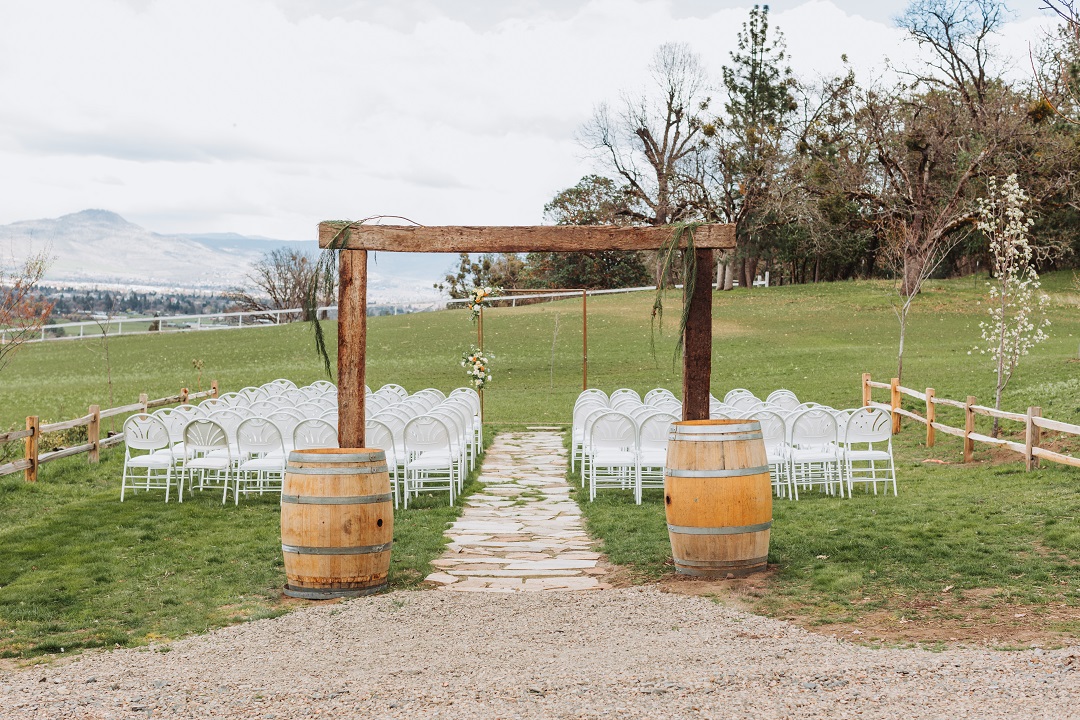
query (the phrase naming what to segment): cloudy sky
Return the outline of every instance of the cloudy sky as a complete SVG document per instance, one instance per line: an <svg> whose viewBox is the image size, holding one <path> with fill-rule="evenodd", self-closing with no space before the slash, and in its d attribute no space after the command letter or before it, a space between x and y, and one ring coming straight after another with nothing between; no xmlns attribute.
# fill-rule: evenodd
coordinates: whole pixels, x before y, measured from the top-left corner
<svg viewBox="0 0 1080 720"><path fill-rule="evenodd" d="M664 41L687 41L717 77L752 3L717 0L0 0L0 224L103 207L157 232L234 232L288 239L313 239L317 221L399 213L425 224L538 224L546 201L596 166L573 138L596 104L644 87L651 54ZM787 0L772 3L771 23L785 34L795 74L809 78L839 70L845 52L862 76L881 71L888 56L894 63L912 62L917 53L891 21L908 4L902 0ZM1036 0L1017 0L1001 41L1001 54L1015 57L1013 73L1026 72L1027 47L1051 22Z"/></svg>

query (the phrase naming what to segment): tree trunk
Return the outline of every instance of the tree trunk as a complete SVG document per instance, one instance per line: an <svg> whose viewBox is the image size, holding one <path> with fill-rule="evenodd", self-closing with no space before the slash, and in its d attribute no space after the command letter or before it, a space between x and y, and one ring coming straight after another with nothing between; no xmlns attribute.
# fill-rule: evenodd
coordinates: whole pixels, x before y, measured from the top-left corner
<svg viewBox="0 0 1080 720"><path fill-rule="evenodd" d="M925 268L926 258L916 247L910 245L904 250L903 265L903 279L900 290L901 295L905 297L912 297L918 292L921 278Z"/></svg>
<svg viewBox="0 0 1080 720"><path fill-rule="evenodd" d="M740 287L745 288L749 286L747 279L747 261L745 257L740 259L738 265L738 269L739 283Z"/></svg>
<svg viewBox="0 0 1080 720"><path fill-rule="evenodd" d="M723 290L730 291L734 288L734 258L730 252L726 254L726 258L724 266L724 271Z"/></svg>
<svg viewBox="0 0 1080 720"><path fill-rule="evenodd" d="M750 257L747 261L747 275L748 279L747 288L753 288L753 283L756 276L756 272L759 261L758 257Z"/></svg>

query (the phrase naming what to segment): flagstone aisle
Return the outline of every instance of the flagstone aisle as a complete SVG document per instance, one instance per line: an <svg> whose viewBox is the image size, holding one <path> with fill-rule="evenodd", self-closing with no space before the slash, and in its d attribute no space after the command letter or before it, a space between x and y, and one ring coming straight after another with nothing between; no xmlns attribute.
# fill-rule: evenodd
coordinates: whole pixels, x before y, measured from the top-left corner
<svg viewBox="0 0 1080 720"><path fill-rule="evenodd" d="M431 563L439 570L426 577L442 590L466 592L497 592L595 590L608 587L596 578L607 571L597 566L600 558L584 529L578 504L569 498L570 488L565 479L567 458L561 435L555 432L534 431L498 434L484 456L479 479L485 489L466 498L464 512L446 533L451 540L444 555Z"/></svg>

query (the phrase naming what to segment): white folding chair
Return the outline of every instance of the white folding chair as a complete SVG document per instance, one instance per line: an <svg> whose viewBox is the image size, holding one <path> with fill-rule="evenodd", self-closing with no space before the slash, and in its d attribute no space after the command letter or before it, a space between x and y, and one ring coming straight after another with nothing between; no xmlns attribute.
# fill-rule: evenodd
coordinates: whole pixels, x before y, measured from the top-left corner
<svg viewBox="0 0 1080 720"><path fill-rule="evenodd" d="M404 428L405 482L403 504L407 509L410 497L429 490L448 490L452 506L456 488L455 458L452 443L453 432L442 419L422 414L409 420Z"/></svg>
<svg viewBox="0 0 1080 720"><path fill-rule="evenodd" d="M800 402L797 397L792 391L784 389L780 389L770 393L766 399L766 403L774 404L788 411L792 411L800 407Z"/></svg>
<svg viewBox="0 0 1080 720"><path fill-rule="evenodd" d="M145 414L137 414L128 418L123 425L123 433L125 445L125 456L122 474L121 502L123 503L126 489L139 490L164 489L166 504L169 499L174 461L172 454L170 434L164 423L159 418ZM183 498L180 492L181 503Z"/></svg>
<svg viewBox="0 0 1080 720"><path fill-rule="evenodd" d="M237 504L240 492L248 493L256 490L260 493L281 491L286 464L284 444L280 430L272 421L266 418L257 417L243 420L239 425L236 432L239 455L239 465L234 477L234 498Z"/></svg>
<svg viewBox="0 0 1080 720"><path fill-rule="evenodd" d="M392 431L385 423L374 419L367 422L365 427L366 445L372 448L378 448L384 451L391 478L394 504L395 509L399 504L399 489L398 454Z"/></svg>
<svg viewBox="0 0 1080 720"><path fill-rule="evenodd" d="M595 418L587 433L587 461L583 464L588 467L590 501L594 500L597 488L611 488L636 489L636 475L638 459L637 427L632 418L624 413L610 410Z"/></svg>
<svg viewBox="0 0 1080 720"><path fill-rule="evenodd" d="M186 425L183 432L184 453L181 468L180 492L183 493L184 481L188 484L189 492L194 490L197 477L199 490L209 487L223 487L222 503L225 503L230 486L230 472L232 461L228 436L224 428L218 422L204 418L193 420Z"/></svg>
<svg viewBox="0 0 1080 720"><path fill-rule="evenodd" d="M853 483L859 482L872 484L874 494L877 494L877 485L879 481L884 483L886 495L890 481L896 497L897 491L894 461L892 447L892 424L890 414L879 408L864 407L854 411L847 422L844 438L843 453L849 498L852 491Z"/></svg>
<svg viewBox="0 0 1080 720"><path fill-rule="evenodd" d="M295 425L292 432L292 450L304 450L318 448L338 448L338 431L333 425L323 420L315 419L305 419Z"/></svg>
<svg viewBox="0 0 1080 720"><path fill-rule="evenodd" d="M663 489L667 447L671 425L678 420L677 416L666 413L656 413L642 419L638 432L638 466L636 474L635 503L641 504L642 490L652 488Z"/></svg>
<svg viewBox="0 0 1080 720"><path fill-rule="evenodd" d="M723 401L726 404L732 404L732 400L736 397L743 395L747 395L754 397L753 393L746 389L742 388L737 388L731 390L725 394Z"/></svg>
<svg viewBox="0 0 1080 720"><path fill-rule="evenodd" d="M759 422L770 468L773 489L775 494L779 496L785 496L791 499L797 499L797 495L791 481L789 470L789 447L787 441L787 432L785 418L775 411L767 410L760 410L750 414L748 417Z"/></svg>
<svg viewBox="0 0 1080 720"><path fill-rule="evenodd" d="M794 487L794 497L798 500L798 488L820 485L831 495L838 489L842 498L844 494L841 472L836 419L829 411L815 408L795 415L791 421L791 435L789 455L790 471L790 480Z"/></svg>

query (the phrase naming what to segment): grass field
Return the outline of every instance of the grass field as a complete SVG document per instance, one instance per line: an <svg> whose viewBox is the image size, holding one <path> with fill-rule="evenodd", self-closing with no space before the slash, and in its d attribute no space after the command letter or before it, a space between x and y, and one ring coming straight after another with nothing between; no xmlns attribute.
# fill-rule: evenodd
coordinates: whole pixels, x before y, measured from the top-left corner
<svg viewBox="0 0 1080 720"><path fill-rule="evenodd" d="M1037 620L1046 631L1073 637L1079 632L1076 568L1080 562L1080 473L1057 466L1026 474L1013 456L979 449L975 466L959 466L960 441L942 436L932 452L920 446L922 428L909 423L897 439L901 497L807 498L797 503L776 502L771 561L777 569L741 599L760 611L813 624L869 623L878 628L936 623L958 634L965 624L997 621L1004 637ZM44 466L37 486L24 485L19 475L0 478L0 654L21 655L179 636L238 620L283 612L276 506L271 498L223 508L212 498L165 506L156 495L118 503L120 451L111 451L93 468L80 456ZM224 391L285 376L301 384L323 377L307 327L295 325L247 330L112 338L107 349L114 383L110 400L101 341L62 341L26 346L0 374L0 427L21 426L29 413L52 421L78 416L92 403L123 405L146 391L154 398L218 379ZM895 374L896 324L885 283L850 282L723 293L715 297L713 393L744 386L760 395L784 386L805 399L846 407L858 404L861 372L886 380ZM505 425L567 422L581 382L581 315L579 300L486 312L485 345L494 358L494 381L484 400L488 420ZM986 358L967 354L978 342L981 279L930 282L912 314L903 384L959 399L971 394L992 405L993 376ZM606 389L668 387L679 391L682 374L672 359L674 320L663 326L650 350L649 295L597 297L589 302L589 384ZM397 382L412 390L433 386L448 390L465 379L457 360L475 339L475 327L462 310L369 319L369 385ZM1067 273L1045 277L1043 286L1053 294L1051 338L1026 358L1004 397L1007 410L1041 404L1045 417L1080 422L1080 300ZM590 527L614 561L628 566L631 578L654 578L670 571L663 511L655 492L638 508L617 492L607 492L586 509ZM395 587L414 587L442 546L441 531L454 512L435 504L397 516L393 580ZM192 360L203 363L201 384Z"/></svg>

